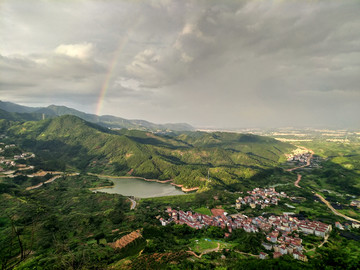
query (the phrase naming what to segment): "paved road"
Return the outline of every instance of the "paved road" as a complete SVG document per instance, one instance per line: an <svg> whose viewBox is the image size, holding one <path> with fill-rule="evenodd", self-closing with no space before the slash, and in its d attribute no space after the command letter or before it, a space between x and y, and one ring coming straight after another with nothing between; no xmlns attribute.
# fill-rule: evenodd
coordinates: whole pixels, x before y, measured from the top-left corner
<svg viewBox="0 0 360 270"><path fill-rule="evenodd" d="M315 193L315 197L316 195L322 202L326 204L335 215L340 216L348 220L355 222L360 223L360 221L353 218L347 216L339 212L331 206L331 204L323 197L319 194L317 193Z"/></svg>

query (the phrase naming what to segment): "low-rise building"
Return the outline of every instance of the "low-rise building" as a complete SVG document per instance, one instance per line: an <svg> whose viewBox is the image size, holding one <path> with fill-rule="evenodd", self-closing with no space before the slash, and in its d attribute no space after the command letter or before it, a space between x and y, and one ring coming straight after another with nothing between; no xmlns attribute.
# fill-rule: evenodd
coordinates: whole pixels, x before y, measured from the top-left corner
<svg viewBox="0 0 360 270"><path fill-rule="evenodd" d="M260 252L259 257L261 259L267 259L268 254L264 253L265 252Z"/></svg>
<svg viewBox="0 0 360 270"><path fill-rule="evenodd" d="M266 242L262 243L262 245L265 249L270 251L271 249L272 251L273 246L269 243L264 243Z"/></svg>

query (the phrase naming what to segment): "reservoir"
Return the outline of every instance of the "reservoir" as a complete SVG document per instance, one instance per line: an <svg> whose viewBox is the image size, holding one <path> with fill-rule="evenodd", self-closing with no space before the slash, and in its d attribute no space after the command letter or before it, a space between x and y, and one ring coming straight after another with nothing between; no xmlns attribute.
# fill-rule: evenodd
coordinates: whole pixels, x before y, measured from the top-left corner
<svg viewBox="0 0 360 270"><path fill-rule="evenodd" d="M175 195L182 195L186 194L181 189L174 186L168 183L149 182L141 179L133 178L123 178L119 179L111 178L107 178L114 182L114 186L110 188L106 188L93 190L95 192L100 192L120 194L126 196L134 196L140 198L145 198L166 196Z"/></svg>

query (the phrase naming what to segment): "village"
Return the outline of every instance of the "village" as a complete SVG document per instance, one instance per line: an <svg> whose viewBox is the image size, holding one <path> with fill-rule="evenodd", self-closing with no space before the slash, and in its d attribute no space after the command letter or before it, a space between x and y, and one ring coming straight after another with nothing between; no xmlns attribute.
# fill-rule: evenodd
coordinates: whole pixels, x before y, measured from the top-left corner
<svg viewBox="0 0 360 270"><path fill-rule="evenodd" d="M241 213L230 215L220 209L212 209L213 216L196 213L168 208L166 211L170 217L169 219L159 218L160 222L164 226L172 222L179 224L185 224L191 228L198 229L214 226L227 230L224 237L229 237L233 230L238 229L242 229L248 233L265 232L267 241L262 244L266 251L273 251L273 258L277 258L286 254L290 254L296 259L303 261L307 261L307 257L303 254L304 250L301 239L298 233L308 234L312 234L319 237L325 238L332 229L331 225L323 223L319 221L301 220L286 213L281 216L272 215L268 217L261 216L253 217L249 217ZM273 188L264 189L256 188L254 190L246 192L250 195L243 198L239 197L236 201L236 208L239 210L242 204L248 204L253 208L259 205L261 209L272 204L276 205L280 198L285 198L288 196L284 192L279 193ZM264 259L270 255L262 251L258 258Z"/></svg>
<svg viewBox="0 0 360 270"><path fill-rule="evenodd" d="M41 170L36 172L34 165L28 165L20 163L20 162L28 159L35 158L35 154L30 152L23 152L20 154L14 155L11 158L3 156L0 156L0 176L4 176L10 178L14 178L18 176L24 175L29 178L40 177L44 177L50 174L51 178L50 178L33 186L27 187L26 190L30 190L35 189L40 187L44 184L50 183L61 177L62 172L54 171L45 171ZM2 153L7 149L15 148L16 146L15 144L11 144L7 145L3 143L0 143L0 153ZM31 171L27 173L24 171Z"/></svg>
<svg viewBox="0 0 360 270"><path fill-rule="evenodd" d="M22 164L16 161L31 159L29 158L35 158L35 154L30 152L22 152L21 154L13 155L13 157L12 158L6 157L2 155L0 157L0 173L7 176L8 177L13 178L17 175L15 175L16 171L33 170L35 166L29 166L25 164ZM0 154L5 152L8 149L14 148L17 146L14 144L8 144L0 143Z"/></svg>
<svg viewBox="0 0 360 270"><path fill-rule="evenodd" d="M303 153L302 153L288 156L287 161L290 161L302 163L306 164L309 160L311 155L311 153L307 152Z"/></svg>
<svg viewBox="0 0 360 270"><path fill-rule="evenodd" d="M249 233L253 233L262 231L267 233L266 238L269 243L263 243L264 248L269 251L274 250L273 257L276 258L286 254L292 254L295 259L306 261L307 259L303 252L302 240L297 233L291 236L293 232L302 232L306 234L313 234L317 236L324 237L332 230L332 226L318 221L303 220L299 220L295 217L292 217L288 215L278 216L273 215L267 218L260 216L253 218L240 214L226 216L225 213L219 216L209 216L192 212L190 211L185 212L181 210L167 209L170 218L167 220L160 218L160 222L164 226L172 222L179 224L185 224L194 229L201 229L210 226L215 226L220 227L223 229L227 228L229 233L224 233L227 238L234 229L242 229ZM260 258L266 258L269 254L264 253L260 254Z"/></svg>
<svg viewBox="0 0 360 270"><path fill-rule="evenodd" d="M250 207L254 209L258 206L262 209L263 209L270 206L271 205L278 205L278 201L282 198L287 198L288 196L283 192L280 193L276 192L275 188L272 187L267 189L256 188L251 191L248 191L249 196L243 197L245 198L239 197L236 201L236 209L240 209L242 205L250 205Z"/></svg>

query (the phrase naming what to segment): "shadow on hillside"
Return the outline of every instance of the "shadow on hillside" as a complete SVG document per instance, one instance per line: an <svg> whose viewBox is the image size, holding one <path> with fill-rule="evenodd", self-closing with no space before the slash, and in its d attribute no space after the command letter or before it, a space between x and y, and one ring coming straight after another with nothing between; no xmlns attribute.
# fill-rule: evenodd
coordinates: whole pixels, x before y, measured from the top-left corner
<svg viewBox="0 0 360 270"><path fill-rule="evenodd" d="M130 136L127 135L128 138L138 143L143 144L151 145L161 147L165 147L171 149L184 149L189 147L181 146L175 146L171 144L158 140L154 138L142 138L138 137Z"/></svg>
<svg viewBox="0 0 360 270"><path fill-rule="evenodd" d="M310 173L314 178L315 184L317 184L320 188L325 189L330 189L337 192L342 193L346 193L358 196L360 196L360 174L353 169L348 169L338 164L329 160L322 163L322 168L312 170Z"/></svg>
<svg viewBox="0 0 360 270"><path fill-rule="evenodd" d="M65 170L67 166L74 167L82 171L86 169L90 161L96 157L93 155L89 155L87 149L79 145L69 145L57 140L42 141L40 140L28 139L21 142L22 147L27 150L34 152L36 154L36 158L33 161L34 165L42 169L47 170Z"/></svg>

